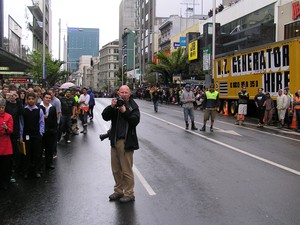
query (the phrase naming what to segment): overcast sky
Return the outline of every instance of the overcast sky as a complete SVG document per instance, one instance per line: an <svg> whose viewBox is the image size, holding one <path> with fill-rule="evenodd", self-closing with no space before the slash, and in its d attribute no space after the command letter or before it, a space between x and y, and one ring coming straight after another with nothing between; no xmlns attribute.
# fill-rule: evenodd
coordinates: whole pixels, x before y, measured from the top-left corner
<svg viewBox="0 0 300 225"><path fill-rule="evenodd" d="M85 0L81 1L71 0L51 0L52 10L52 54L54 58L58 58L58 47L59 43L58 38L59 29L58 25L60 17L61 19L62 39L66 32L67 27L99 28L100 32L100 47L118 38L119 8L121 0ZM32 0L4 0L5 20L5 36L7 36L7 18L9 13L22 28L23 37L22 38L22 44L26 45L30 45L32 39L30 32L26 31L26 27L25 23L26 19L26 13L28 16L28 21L31 21L31 13L25 7L32 4ZM195 14L201 14L201 8L202 0L158 0L163 3L159 10L159 14L164 13L167 15L176 14L185 16L185 10L187 7L192 7L192 3L195 2ZM203 11L206 15L208 11L212 6L212 0L203 0L204 7ZM63 44L61 40L61 59L63 56ZM216 0L217 7L221 0Z"/></svg>

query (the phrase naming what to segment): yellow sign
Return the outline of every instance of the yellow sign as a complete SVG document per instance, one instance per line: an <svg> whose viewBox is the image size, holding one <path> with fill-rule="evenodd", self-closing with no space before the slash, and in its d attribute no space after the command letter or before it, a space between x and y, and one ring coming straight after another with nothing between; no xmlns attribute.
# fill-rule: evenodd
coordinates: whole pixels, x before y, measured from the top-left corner
<svg viewBox="0 0 300 225"><path fill-rule="evenodd" d="M198 41L196 40L191 42L188 45L188 59L189 61L194 60L198 58Z"/></svg>

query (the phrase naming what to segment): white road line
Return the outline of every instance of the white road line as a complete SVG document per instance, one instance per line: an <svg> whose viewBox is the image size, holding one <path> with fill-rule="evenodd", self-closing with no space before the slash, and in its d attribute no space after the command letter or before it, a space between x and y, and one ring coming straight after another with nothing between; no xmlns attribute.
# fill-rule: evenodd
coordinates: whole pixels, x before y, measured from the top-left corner
<svg viewBox="0 0 300 225"><path fill-rule="evenodd" d="M279 137L285 139L291 140L293 141L300 142L300 139L297 139L289 137L284 136L277 134L271 133L267 131L260 130L248 127L246 127L247 125L246 123L246 126L242 126L239 128L241 128L257 132L257 133L261 133L266 134L272 136ZM232 124L227 122L222 121L218 121L216 122L225 124L229 125L233 125ZM285 133L287 133L286 131ZM296 135L298 135L297 133Z"/></svg>
<svg viewBox="0 0 300 225"><path fill-rule="evenodd" d="M133 165L133 170L136 175L139 179L142 184L147 191L150 196L156 195L156 194L149 184L146 180L142 175L135 165Z"/></svg>
<svg viewBox="0 0 300 225"><path fill-rule="evenodd" d="M216 140L200 134L193 131L187 130L186 131L194 134L195 135L202 137L202 138L217 144L223 146L232 150L243 154L258 160L274 166L294 174L300 176L300 171L295 170L282 165L269 160L263 158L247 152L235 147L229 145ZM185 130L186 129L182 127L170 122L147 113L143 112L142 113L148 116L161 121L168 124L183 130Z"/></svg>
<svg viewBox="0 0 300 225"><path fill-rule="evenodd" d="M270 133L271 132L256 129L244 126L239 127L241 128L251 130L256 132L259 133L267 134L268 135L278 137L285 139L294 141L299 142L300 142L300 139L297 139L289 137L283 136L278 134ZM234 124L218 120L216 121L215 120L215 124L217 122L217 123L221 123L234 126L232 125ZM177 112L177 113L181 113L183 112L178 110L172 109L170 110ZM203 123L196 122L194 123L201 124ZM284 133L289 133L287 132L286 132ZM297 132L296 135L298 135ZM216 129L218 129L217 127Z"/></svg>

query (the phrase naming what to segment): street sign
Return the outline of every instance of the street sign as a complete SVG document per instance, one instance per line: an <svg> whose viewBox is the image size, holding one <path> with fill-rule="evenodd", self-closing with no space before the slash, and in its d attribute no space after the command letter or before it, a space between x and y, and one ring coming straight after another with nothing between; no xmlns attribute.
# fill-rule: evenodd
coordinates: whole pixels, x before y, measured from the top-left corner
<svg viewBox="0 0 300 225"><path fill-rule="evenodd" d="M181 36L180 39L180 46L186 46L186 37Z"/></svg>
<svg viewBox="0 0 300 225"><path fill-rule="evenodd" d="M175 50L176 49L180 47L180 42L173 42L173 46Z"/></svg>

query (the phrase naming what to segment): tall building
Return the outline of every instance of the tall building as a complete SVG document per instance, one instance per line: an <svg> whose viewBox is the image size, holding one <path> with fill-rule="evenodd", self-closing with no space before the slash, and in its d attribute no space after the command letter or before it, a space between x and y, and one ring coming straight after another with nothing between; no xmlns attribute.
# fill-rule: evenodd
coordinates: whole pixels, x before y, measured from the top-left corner
<svg viewBox="0 0 300 225"><path fill-rule="evenodd" d="M105 45L100 49L99 74L98 78L99 88L102 91L107 91L105 92L110 93L115 90L116 84L116 78L119 68L119 42L120 41L116 40Z"/></svg>
<svg viewBox="0 0 300 225"><path fill-rule="evenodd" d="M65 61L67 64L67 70L73 73L74 72L78 70L79 60L82 55L90 55L94 57L98 56L99 54L99 29L97 28L79 28L69 27L67 30L67 43L65 51L67 52Z"/></svg>
<svg viewBox="0 0 300 225"><path fill-rule="evenodd" d="M33 46L32 46L34 50L41 49L43 44L43 17L45 17L45 42L46 52L47 50L50 52L52 48L51 44L52 32L52 16L50 0L34 0L32 1L33 5L28 7L33 17L32 23L28 23L28 26L31 31L33 35ZM45 5L42 4L45 3ZM42 14L45 13L45 15Z"/></svg>

